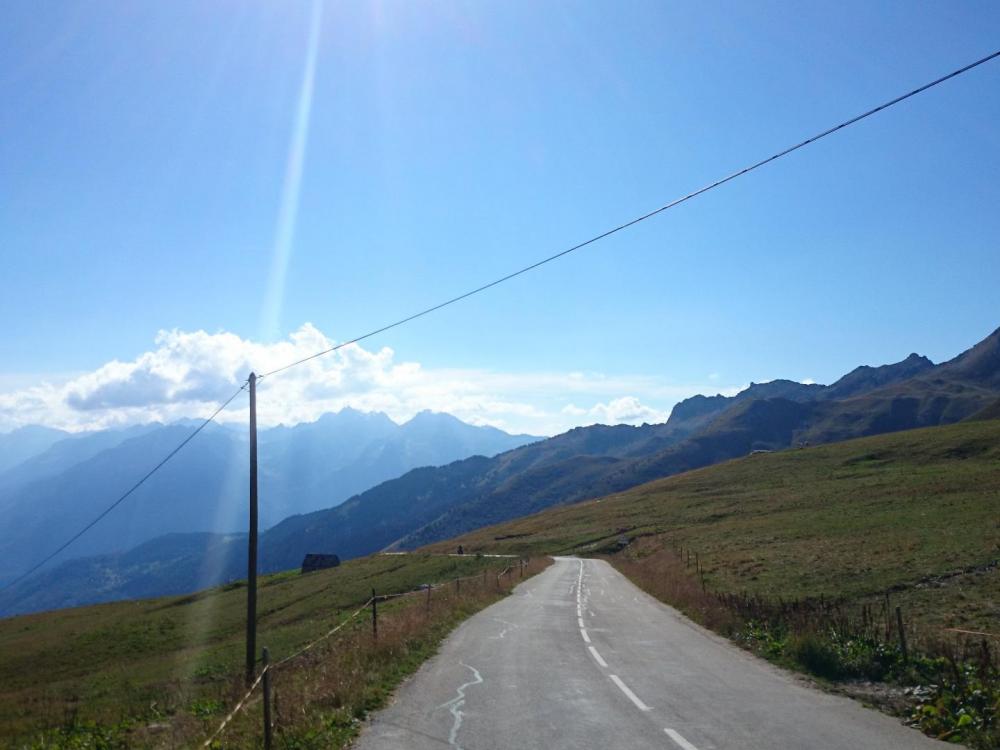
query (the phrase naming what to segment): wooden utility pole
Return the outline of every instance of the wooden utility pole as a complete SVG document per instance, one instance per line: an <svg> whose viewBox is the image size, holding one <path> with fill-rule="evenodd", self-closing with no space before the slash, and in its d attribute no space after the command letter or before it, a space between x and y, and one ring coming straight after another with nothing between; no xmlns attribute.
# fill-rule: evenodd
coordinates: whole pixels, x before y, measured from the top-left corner
<svg viewBox="0 0 1000 750"><path fill-rule="evenodd" d="M254 680L256 655L256 617L258 529L257 444L256 404L256 375L252 372L248 378L250 411L249 424L250 458L249 516L247 604L246 639L246 681L248 685Z"/></svg>

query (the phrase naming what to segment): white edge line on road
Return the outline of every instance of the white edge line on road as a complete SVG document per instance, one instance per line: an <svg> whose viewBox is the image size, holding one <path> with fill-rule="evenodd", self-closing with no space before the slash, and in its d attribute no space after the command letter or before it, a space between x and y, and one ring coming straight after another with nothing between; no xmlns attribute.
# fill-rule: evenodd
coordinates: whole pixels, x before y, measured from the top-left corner
<svg viewBox="0 0 1000 750"><path fill-rule="evenodd" d="M611 679L628 698L642 711L650 711L652 709L640 700L636 694L616 675L610 675Z"/></svg>
<svg viewBox="0 0 1000 750"><path fill-rule="evenodd" d="M601 667L607 668L609 666L604 659L600 655L592 645L588 647L592 655L597 662Z"/></svg>
<svg viewBox="0 0 1000 750"><path fill-rule="evenodd" d="M699 750L676 731L670 728L665 728L664 731L676 744L684 750Z"/></svg>
<svg viewBox="0 0 1000 750"><path fill-rule="evenodd" d="M591 642L590 638L586 630L587 629L581 628L580 631L581 635L586 643L590 644Z"/></svg>
<svg viewBox="0 0 1000 750"><path fill-rule="evenodd" d="M582 617L578 617L578 625L581 629L585 627Z"/></svg>

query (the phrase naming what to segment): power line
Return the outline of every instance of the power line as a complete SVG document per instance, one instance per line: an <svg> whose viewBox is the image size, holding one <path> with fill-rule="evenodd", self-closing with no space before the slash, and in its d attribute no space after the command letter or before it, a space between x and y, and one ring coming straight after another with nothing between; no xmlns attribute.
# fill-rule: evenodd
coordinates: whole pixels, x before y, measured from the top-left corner
<svg viewBox="0 0 1000 750"><path fill-rule="evenodd" d="M405 324L473 296L590 245L635 225L781 158L793 152L949 80L1000 56L1000 50L908 92L783 150L670 202L662 206L580 243L476 288L370 332L287 364L258 376L258 380L265 378Z"/></svg>
<svg viewBox="0 0 1000 750"><path fill-rule="evenodd" d="M398 327L487 290L626 229L748 173L927 90L1000 56L999 50L991 54L908 92L820 133L660 207L571 247L462 294L357 337L287 364L258 376L257 381ZM0 593L23 580L53 559L98 523L139 488L217 417L249 384L244 382L241 387L147 473L84 527L41 561L11 581L0 587Z"/></svg>
<svg viewBox="0 0 1000 750"><path fill-rule="evenodd" d="M159 462L125 492L85 526L44 559L16 578L0 587L0 593L13 586L26 578L49 562L92 528L133 493L169 461L210 423L241 393L246 389L248 384L244 383L234 394L227 399L207 418Z"/></svg>

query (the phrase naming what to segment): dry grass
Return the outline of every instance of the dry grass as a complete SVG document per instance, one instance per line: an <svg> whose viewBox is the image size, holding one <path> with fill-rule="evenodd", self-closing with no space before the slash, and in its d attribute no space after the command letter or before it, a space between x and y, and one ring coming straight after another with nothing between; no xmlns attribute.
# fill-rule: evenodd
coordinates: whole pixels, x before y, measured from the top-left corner
<svg viewBox="0 0 1000 750"><path fill-rule="evenodd" d="M975 748L995 748L1000 740L1000 647L982 634L950 632L904 620L901 630L896 608L888 594L877 600L839 598L773 599L756 594L712 592L690 551L662 548L651 538L608 559L612 564L647 592L672 605L696 621L764 657L839 685L842 691L881 705L886 710L902 716L931 736L946 740L961 741ZM872 691L873 682L882 686Z"/></svg>
<svg viewBox="0 0 1000 750"><path fill-rule="evenodd" d="M495 571L467 578L458 585L451 581L411 595L379 603L377 611L378 635L374 637L370 607L342 630L313 649L273 670L272 683L275 746L279 748L327 748L344 746L357 733L362 719L370 712L384 705L400 682L436 651L438 645L459 622L507 595L522 579L520 567L514 560L508 574L497 576ZM263 700L259 694L224 732L216 747L259 747L263 739ZM551 564L546 557L529 560L522 577L532 576Z"/></svg>
<svg viewBox="0 0 1000 750"><path fill-rule="evenodd" d="M228 586L190 596L103 605L0 620L0 746L16 748L191 748L206 740L244 693L242 622L246 587ZM364 605L373 586L380 592L406 592L429 581L448 582L432 589L429 611L425 592L378 603L379 639L372 641L370 608L314 648L273 671L277 748L343 747L355 733L361 716L384 703L395 686L435 651L442 638L464 618L504 596L520 579L520 568L495 582L506 561L468 555L463 558L415 554L402 556L375 556L349 561L339 568L303 575L293 572L262 578L258 645L270 647L273 663L290 656ZM259 747L262 731L259 689L213 747ZM549 564L542 558L532 560L523 575L532 575ZM458 592L453 579L467 576Z"/></svg>
<svg viewBox="0 0 1000 750"><path fill-rule="evenodd" d="M716 596L706 590L700 579L690 573L684 558L673 550L660 548L640 558L620 555L607 558L612 565L648 593L680 610L692 619L717 632L727 635L734 633L739 624L739 618Z"/></svg>
<svg viewBox="0 0 1000 750"><path fill-rule="evenodd" d="M1000 470L1000 419L910 431L745 458L663 479L597 500L553 508L536 515L479 530L427 549L445 549L461 542L467 550L524 554L608 554L620 549L620 539L643 550L684 548L697 551L710 590L745 592L772 600L845 598L877 603L889 590L893 606L901 605L908 621L918 621L925 629L961 628L996 632L1000 591Z"/></svg>

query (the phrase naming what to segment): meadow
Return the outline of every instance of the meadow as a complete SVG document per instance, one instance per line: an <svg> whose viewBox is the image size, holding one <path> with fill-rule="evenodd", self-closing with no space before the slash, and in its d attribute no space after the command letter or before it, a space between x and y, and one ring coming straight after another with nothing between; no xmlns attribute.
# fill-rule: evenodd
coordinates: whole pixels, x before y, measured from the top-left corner
<svg viewBox="0 0 1000 750"><path fill-rule="evenodd" d="M807 673L825 687L846 693L898 715L932 736L982 749L1000 746L1000 567L1000 421L988 420L897 433L808 448L756 454L654 482L590 502L557 508L459 537L466 550L534 554L602 555L644 590L767 659Z"/></svg>
<svg viewBox="0 0 1000 750"><path fill-rule="evenodd" d="M208 738L246 690L243 677L246 587L242 582L186 596L98 605L0 620L0 739L6 747L57 748L191 747ZM344 629L273 672L277 747L340 747L353 737L365 715L385 702L395 686L433 652L442 638L464 618L502 597L520 580L520 567L497 579L508 560L417 554L374 556L348 561L337 568L301 575L295 570L260 579L258 645L268 647L272 664L292 654L344 621ZM212 746L258 747L263 732L259 690ZM372 588L381 596L417 590L416 594L379 602L379 639L372 638L370 608L348 619L371 598ZM538 572L546 562L536 559L523 574ZM425 584L441 584L427 596Z"/></svg>
<svg viewBox="0 0 1000 750"><path fill-rule="evenodd" d="M823 597L858 600L887 594L907 611L907 619L925 628L994 629L1000 609L1000 578L995 564L1000 555L1000 421L992 420L903 432L801 449L754 455L650 483L596 500L562 507L474 532L424 549L446 550L461 542L467 550L527 554L617 554L620 549L641 557L659 549L682 550L696 559L709 590L747 593L786 600Z"/></svg>

